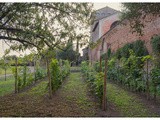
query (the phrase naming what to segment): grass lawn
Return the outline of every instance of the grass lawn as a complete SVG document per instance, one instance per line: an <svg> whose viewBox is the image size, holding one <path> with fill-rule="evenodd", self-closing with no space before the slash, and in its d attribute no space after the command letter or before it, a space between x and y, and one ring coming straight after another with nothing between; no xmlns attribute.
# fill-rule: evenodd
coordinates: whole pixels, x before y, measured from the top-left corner
<svg viewBox="0 0 160 120"><path fill-rule="evenodd" d="M0 81L0 96L3 96L10 93L14 91L14 84L15 82L14 77L7 77L7 79L5 82L4 78L1 78Z"/></svg>
<svg viewBox="0 0 160 120"><path fill-rule="evenodd" d="M156 116L156 115L148 111L143 104L144 103L140 103L136 97L136 96L131 95L130 93L117 86L118 85L108 83L107 86L107 97L110 102L114 103L119 110L123 115L123 116L130 117L145 117Z"/></svg>
<svg viewBox="0 0 160 120"><path fill-rule="evenodd" d="M12 74L12 67L10 67L6 70L6 74ZM0 68L0 75L4 75L5 73L4 69Z"/></svg>

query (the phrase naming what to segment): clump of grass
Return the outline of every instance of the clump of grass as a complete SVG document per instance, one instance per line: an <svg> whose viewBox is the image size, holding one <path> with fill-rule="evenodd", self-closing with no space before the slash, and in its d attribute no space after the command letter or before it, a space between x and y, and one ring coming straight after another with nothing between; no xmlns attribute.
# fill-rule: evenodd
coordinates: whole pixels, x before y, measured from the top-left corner
<svg viewBox="0 0 160 120"><path fill-rule="evenodd" d="M149 112L142 103L141 104L139 100L138 102L138 100L135 96L131 95L126 91L119 87L113 84L108 83L107 86L107 97L110 102L114 103L124 116L129 117L143 117L156 116L155 114L151 113L149 113Z"/></svg>

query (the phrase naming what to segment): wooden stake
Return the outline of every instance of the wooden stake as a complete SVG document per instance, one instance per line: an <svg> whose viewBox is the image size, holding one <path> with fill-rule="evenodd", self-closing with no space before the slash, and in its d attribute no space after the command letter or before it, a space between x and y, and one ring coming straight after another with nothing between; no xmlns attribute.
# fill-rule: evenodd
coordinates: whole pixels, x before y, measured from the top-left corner
<svg viewBox="0 0 160 120"><path fill-rule="evenodd" d="M148 58L147 60L147 75L146 79L147 78L146 83L146 87L147 97L147 101L149 98L149 86L148 73Z"/></svg>
<svg viewBox="0 0 160 120"><path fill-rule="evenodd" d="M102 106L102 110L105 111L106 111L106 100L107 102L106 95L106 88L107 82L106 84L107 78L107 53L105 56L105 67L104 76L104 80L103 93Z"/></svg>
<svg viewBox="0 0 160 120"><path fill-rule="evenodd" d="M17 91L18 89L18 85L17 87L18 82L18 78L17 67L17 56L15 59L15 93L19 92Z"/></svg>
<svg viewBox="0 0 160 120"><path fill-rule="evenodd" d="M34 72L35 84L36 82L36 60L34 60Z"/></svg>
<svg viewBox="0 0 160 120"><path fill-rule="evenodd" d="M100 71L98 72L102 72L102 60L100 55Z"/></svg>
<svg viewBox="0 0 160 120"><path fill-rule="evenodd" d="M52 89L51 80L50 73L49 62L47 58L46 62L47 60L47 71L49 83L49 97L51 100L52 96Z"/></svg>

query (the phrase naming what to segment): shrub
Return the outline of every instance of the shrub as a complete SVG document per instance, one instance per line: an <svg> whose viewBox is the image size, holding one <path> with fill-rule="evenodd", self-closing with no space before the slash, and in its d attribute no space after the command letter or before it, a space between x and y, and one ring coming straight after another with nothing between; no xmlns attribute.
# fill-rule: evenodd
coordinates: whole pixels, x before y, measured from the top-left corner
<svg viewBox="0 0 160 120"><path fill-rule="evenodd" d="M81 64L81 70L84 75L85 78L87 82L90 86L92 90L91 91L98 97L100 101L102 101L103 89L103 80L104 74L102 72L98 73L100 72L96 72L96 71L93 67L89 66L87 62L85 61L84 60Z"/></svg>
<svg viewBox="0 0 160 120"><path fill-rule="evenodd" d="M54 92L58 89L62 82L61 79L60 71L60 67L59 67L57 59L52 59L51 63L50 63L51 77L51 81L52 91Z"/></svg>
<svg viewBox="0 0 160 120"><path fill-rule="evenodd" d="M152 36L151 43L153 51L156 55L159 55L160 53L160 36L154 36L153 38Z"/></svg>

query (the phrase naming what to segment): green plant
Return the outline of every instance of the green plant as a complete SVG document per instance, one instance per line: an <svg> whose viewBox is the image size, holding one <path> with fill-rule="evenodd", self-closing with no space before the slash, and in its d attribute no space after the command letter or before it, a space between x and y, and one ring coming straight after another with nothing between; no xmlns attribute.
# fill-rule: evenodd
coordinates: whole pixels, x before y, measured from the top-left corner
<svg viewBox="0 0 160 120"><path fill-rule="evenodd" d="M153 38L152 36L151 43L154 54L159 55L160 53L160 36L154 36Z"/></svg>
<svg viewBox="0 0 160 120"><path fill-rule="evenodd" d="M52 91L55 92L60 86L62 82L61 79L60 71L60 67L59 67L57 59L52 59L51 64L50 62L51 74L51 81Z"/></svg>
<svg viewBox="0 0 160 120"><path fill-rule="evenodd" d="M62 63L63 61L63 65L61 67L61 72L62 80L64 80L70 73L70 64L68 60L63 60Z"/></svg>
<svg viewBox="0 0 160 120"><path fill-rule="evenodd" d="M122 48L120 48L116 51L115 55L117 58L118 59L123 58L121 57L129 58L130 54L129 50L133 49L132 50L134 51L135 55L139 57L143 56L148 55L148 52L144 44L144 41L140 40L136 40L136 41L129 43L125 44Z"/></svg>
<svg viewBox="0 0 160 120"><path fill-rule="evenodd" d="M104 73L100 72L101 73L97 73L96 78L93 83L94 85L94 91L96 95L99 99L101 101L102 101L103 91L103 85Z"/></svg>
<svg viewBox="0 0 160 120"><path fill-rule="evenodd" d="M153 86L154 99L156 99L157 93L157 89L159 85L160 87L160 68L156 68L156 67L152 69L151 72L152 88Z"/></svg>

